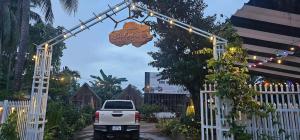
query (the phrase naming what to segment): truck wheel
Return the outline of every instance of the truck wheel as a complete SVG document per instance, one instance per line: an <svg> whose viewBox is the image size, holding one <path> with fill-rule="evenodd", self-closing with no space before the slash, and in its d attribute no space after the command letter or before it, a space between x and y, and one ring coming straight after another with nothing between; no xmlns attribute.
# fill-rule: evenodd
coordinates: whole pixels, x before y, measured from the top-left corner
<svg viewBox="0 0 300 140"><path fill-rule="evenodd" d="M94 131L94 140L106 140L106 139L105 135L97 131Z"/></svg>

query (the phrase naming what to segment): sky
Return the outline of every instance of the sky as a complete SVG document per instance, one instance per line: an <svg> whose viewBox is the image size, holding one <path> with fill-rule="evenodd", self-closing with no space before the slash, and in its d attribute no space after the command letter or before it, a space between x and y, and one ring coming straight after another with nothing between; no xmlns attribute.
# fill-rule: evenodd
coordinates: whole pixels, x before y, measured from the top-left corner
<svg viewBox="0 0 300 140"><path fill-rule="evenodd" d="M80 83L82 84L91 80L90 75L100 75L99 70L102 69L106 74L118 77L125 77L128 81L121 86L125 87L129 84L135 85L140 89L144 88L145 72L157 72L158 70L148 65L148 63L152 61L152 58L146 53L152 51L157 51L157 49L153 47L154 45L153 41L148 43L140 48L136 48L130 45L121 47L115 46L109 42L108 38L110 32L114 31L114 22L107 20L81 33L76 36L65 41L67 47L62 58L62 67L67 65L70 69L79 71L81 75ZM79 7L77 13L74 15L68 15L62 8L58 0L53 0L53 10L55 19L54 22L54 26L62 26L69 29L80 23L79 19L83 21L92 17L93 13L98 13L107 9L109 4L111 6L117 3L121 2L121 0L79 0ZM206 15L223 14L228 17L229 17L236 12L236 10L240 9L247 0L204 0L208 6L205 12ZM121 19L127 17L127 12L123 11L117 17L117 19ZM120 24L116 30L122 28L123 24Z"/></svg>

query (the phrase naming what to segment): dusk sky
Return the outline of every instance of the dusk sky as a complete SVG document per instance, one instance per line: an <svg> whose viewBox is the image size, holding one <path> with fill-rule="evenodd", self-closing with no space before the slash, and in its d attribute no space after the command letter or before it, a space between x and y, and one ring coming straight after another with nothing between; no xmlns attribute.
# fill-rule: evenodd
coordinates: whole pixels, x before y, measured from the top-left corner
<svg viewBox="0 0 300 140"><path fill-rule="evenodd" d="M66 41L67 47L62 58L62 66L68 66L72 69L80 72L82 78L80 82L83 83L91 80L90 75L99 75L99 69L103 69L106 74L108 74L119 77L124 77L128 79L128 82L123 84L123 87L130 83L136 86L140 89L142 89L144 85L145 72L155 72L157 69L147 65L153 59L146 53L148 52L158 50L153 47L153 41L148 43L140 48L136 48L130 45L119 48L110 43L108 39L109 35L114 29L114 25L112 21L107 20L91 28L91 30L87 30L76 36ZM92 12L98 13L107 9L109 4L113 5L122 1L120 0L79 0L79 9L75 16L74 15L70 16L63 11L58 0L53 0L53 6L55 19L54 24L56 26L63 26L68 29L79 23L79 19L84 20L91 18L93 16ZM206 11L206 15L220 14L221 13L229 17L237 10L241 8L244 3L249 0L204 0L208 5ZM127 14L127 11L119 14L118 19L126 18ZM116 28L118 29L122 28L123 24L121 24Z"/></svg>

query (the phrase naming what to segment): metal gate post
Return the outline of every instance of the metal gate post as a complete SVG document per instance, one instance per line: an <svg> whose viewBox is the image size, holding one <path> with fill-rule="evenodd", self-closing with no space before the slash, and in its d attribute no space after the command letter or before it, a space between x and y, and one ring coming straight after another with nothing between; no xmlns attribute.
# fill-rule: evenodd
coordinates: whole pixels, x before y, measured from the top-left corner
<svg viewBox="0 0 300 140"><path fill-rule="evenodd" d="M47 44L43 45L45 46L39 46L37 47L37 51L35 59L35 65L33 79L30 104L30 109L28 113L27 129L26 138L28 140L41 140L43 139L45 123L46 121L45 119L48 94L48 90L50 75L51 64L52 54L52 47Z"/></svg>

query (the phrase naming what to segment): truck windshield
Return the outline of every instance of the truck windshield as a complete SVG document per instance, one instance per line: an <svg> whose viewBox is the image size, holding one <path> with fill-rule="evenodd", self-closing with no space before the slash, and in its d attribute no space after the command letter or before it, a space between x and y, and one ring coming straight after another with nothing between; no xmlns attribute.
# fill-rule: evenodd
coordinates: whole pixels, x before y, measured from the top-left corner
<svg viewBox="0 0 300 140"><path fill-rule="evenodd" d="M107 101L105 104L104 109L133 109L133 107L132 102L128 101Z"/></svg>

